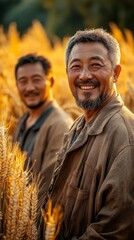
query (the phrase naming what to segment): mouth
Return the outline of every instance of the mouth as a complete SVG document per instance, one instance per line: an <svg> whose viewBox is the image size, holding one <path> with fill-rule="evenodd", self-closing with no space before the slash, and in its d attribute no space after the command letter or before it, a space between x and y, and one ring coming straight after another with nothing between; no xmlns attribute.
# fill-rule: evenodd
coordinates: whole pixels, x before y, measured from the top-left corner
<svg viewBox="0 0 134 240"><path fill-rule="evenodd" d="M78 87L82 90L91 90L96 88L98 86L96 85L92 85L84 84L80 84Z"/></svg>
<svg viewBox="0 0 134 240"><path fill-rule="evenodd" d="M32 98L38 96L38 93L26 93L24 96L28 98Z"/></svg>
<svg viewBox="0 0 134 240"><path fill-rule="evenodd" d="M79 90L87 91L97 89L95 88L99 87L100 84L99 84L98 80L94 79L95 80L85 81L77 80L75 84L75 87L81 89Z"/></svg>

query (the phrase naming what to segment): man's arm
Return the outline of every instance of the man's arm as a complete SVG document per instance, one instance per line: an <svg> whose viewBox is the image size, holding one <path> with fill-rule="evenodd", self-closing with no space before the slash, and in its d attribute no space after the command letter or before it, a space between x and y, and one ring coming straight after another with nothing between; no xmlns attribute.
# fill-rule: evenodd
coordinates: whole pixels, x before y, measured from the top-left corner
<svg viewBox="0 0 134 240"><path fill-rule="evenodd" d="M64 137L64 133L66 133L70 130L69 129L66 123L62 121L57 123L57 122L50 127L49 128L47 135L47 144L48 145L44 146L45 151L43 156L42 161L40 173L40 175L43 181L42 182L43 186L41 189L41 195L47 192L49 186L51 181L53 172L54 170L55 164L57 160L57 154L56 154L60 149L62 145Z"/></svg>
<svg viewBox="0 0 134 240"><path fill-rule="evenodd" d="M96 195L95 204L95 208L97 213L96 216L96 220L89 226L87 228L86 232L78 239L81 240L115 240L113 239L120 240L134 240L134 146L128 146L117 156L112 165L100 189ZM103 205L99 207L100 200L103 199ZM77 237L72 239L77 239Z"/></svg>

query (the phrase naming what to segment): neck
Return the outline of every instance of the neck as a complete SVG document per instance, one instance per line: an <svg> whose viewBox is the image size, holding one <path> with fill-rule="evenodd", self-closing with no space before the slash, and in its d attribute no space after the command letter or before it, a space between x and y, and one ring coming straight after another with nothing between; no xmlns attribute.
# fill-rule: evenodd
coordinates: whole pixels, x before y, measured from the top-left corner
<svg viewBox="0 0 134 240"><path fill-rule="evenodd" d="M49 100L45 101L43 105L38 108L34 109L29 109L29 116L26 122L26 129L30 128L37 120L40 116L42 113L48 106L52 101L53 100Z"/></svg>
<svg viewBox="0 0 134 240"><path fill-rule="evenodd" d="M29 117L34 118L35 117L39 117L41 114L47 107L52 101L50 100L46 100L44 103L44 104L37 108L33 109L29 109Z"/></svg>
<svg viewBox="0 0 134 240"><path fill-rule="evenodd" d="M115 91L110 97L106 99L100 107L99 109L86 111L84 113L85 119L87 123L91 118L93 116L97 114L104 106L108 104L108 102L110 102L112 98L116 96L116 95Z"/></svg>

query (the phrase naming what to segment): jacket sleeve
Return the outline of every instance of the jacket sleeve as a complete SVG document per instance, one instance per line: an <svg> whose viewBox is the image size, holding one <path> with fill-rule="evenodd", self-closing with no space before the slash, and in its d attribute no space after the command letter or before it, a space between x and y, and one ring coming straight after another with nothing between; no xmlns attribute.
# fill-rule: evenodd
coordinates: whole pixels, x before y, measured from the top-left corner
<svg viewBox="0 0 134 240"><path fill-rule="evenodd" d="M55 164L57 160L57 154L60 149L61 148L64 137L64 134L68 132L69 130L69 128L65 122L61 121L59 121L49 127L47 135L47 141L45 141L46 145L44 147L45 150L42 158L42 162L40 171L40 175L42 179L42 183L40 195L44 194L47 191L51 181L53 172L54 170Z"/></svg>
<svg viewBox="0 0 134 240"><path fill-rule="evenodd" d="M82 236L77 239L82 240L115 240L113 239L120 240L134 240L134 146L128 146L120 152L114 161L101 186L96 195L95 204L96 214L96 218L93 223L88 226L86 232ZM103 204L100 206L100 202Z"/></svg>

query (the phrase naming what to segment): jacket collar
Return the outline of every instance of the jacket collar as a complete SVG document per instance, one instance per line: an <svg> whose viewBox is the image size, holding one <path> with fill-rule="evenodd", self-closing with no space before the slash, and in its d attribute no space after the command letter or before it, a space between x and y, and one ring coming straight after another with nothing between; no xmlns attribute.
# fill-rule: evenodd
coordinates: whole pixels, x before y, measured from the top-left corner
<svg viewBox="0 0 134 240"><path fill-rule="evenodd" d="M118 96L117 96L111 99L112 100L99 111L96 116L93 116L93 117L89 123L87 123L88 129L88 134L91 135L97 135L103 132L103 130L105 126L110 119L114 115L118 112L119 112L121 108L122 108L124 104L119 94Z"/></svg>
<svg viewBox="0 0 134 240"><path fill-rule="evenodd" d="M55 103L51 102L49 104L41 114L35 123L35 124L30 127L31 129L32 127L33 131L38 131L45 120L53 110L55 106ZM21 123L20 131L24 132L25 131L25 127L26 121L29 115L29 114L27 111L22 118Z"/></svg>
<svg viewBox="0 0 134 240"><path fill-rule="evenodd" d="M79 131L80 133L77 140L76 141L70 148L70 151L75 149L83 145L86 141L89 135L90 136L94 136L102 133L105 126L112 116L119 112L121 108L122 108L124 104L120 96L120 95L117 96L112 98L110 102L106 105L95 115L91 118L89 122L85 122L85 118L84 115L83 115L77 119L70 131L68 138L68 142L70 143L70 141L75 132Z"/></svg>

